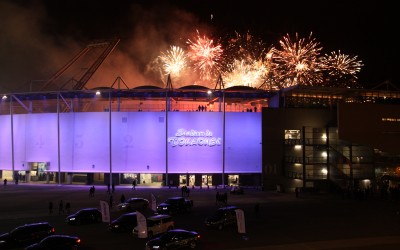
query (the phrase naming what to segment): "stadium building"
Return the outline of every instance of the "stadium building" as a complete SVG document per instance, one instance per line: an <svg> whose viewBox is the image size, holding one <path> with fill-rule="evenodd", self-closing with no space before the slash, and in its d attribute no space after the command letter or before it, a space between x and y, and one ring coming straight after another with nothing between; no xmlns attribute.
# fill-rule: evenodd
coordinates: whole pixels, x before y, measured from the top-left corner
<svg viewBox="0 0 400 250"><path fill-rule="evenodd" d="M0 102L0 171L2 179L33 183L66 184L100 184L131 185L134 179L140 185L163 186L187 185L201 187L224 185L254 186L273 190L288 191L298 187L315 190L328 190L334 188L380 188L384 186L396 185L400 174L400 151L398 146L400 128L399 91L378 88L374 90L299 86L278 90L240 86L225 88L221 77L213 88L191 85L174 89L170 77L164 88L145 85L129 89L119 77L111 86L85 89L85 85L108 54L116 44L107 45L98 59L79 80L62 86L54 84L65 68L44 84L40 90L18 93L4 93Z"/></svg>

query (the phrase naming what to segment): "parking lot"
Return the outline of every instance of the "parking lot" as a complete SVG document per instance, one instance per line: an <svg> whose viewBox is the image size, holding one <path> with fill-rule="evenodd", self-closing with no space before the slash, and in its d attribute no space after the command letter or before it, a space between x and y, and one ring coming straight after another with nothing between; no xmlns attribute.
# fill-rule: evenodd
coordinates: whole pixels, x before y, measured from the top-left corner
<svg viewBox="0 0 400 250"><path fill-rule="evenodd" d="M229 189L202 189L196 188L191 190L189 198L195 202L192 211L174 216L175 227L198 231L201 235L201 242L197 249L361 249L390 249L400 246L400 219L398 213L400 204L389 200L382 200L378 198L367 200L342 199L340 195L316 194L300 194L298 199L293 193L279 193L275 191L263 191L251 188L245 189L244 194L229 194ZM58 214L58 202L62 200L71 204L71 212L87 207L100 207L100 200L109 200L106 186L97 186L94 197L89 196L89 186L60 185L31 185L23 183L17 185L11 183L0 187L0 232L7 232L19 225L32 222L49 221L56 229L56 233L74 235L81 237L83 249L145 249L145 240L136 238L129 233L116 233L108 231L106 223L88 225L72 226L65 223L66 214ZM244 210L246 234L239 234L236 227L227 228L220 231L206 228L204 224L205 218L213 213L220 205L216 203L216 191L220 193L228 192L228 205L236 205ZM150 200L152 193L156 198L158 204L169 197L182 195L180 189L137 187L135 191L129 186L117 186L113 195L114 205L111 211L111 219L116 219L121 213L116 208L122 193L126 198L135 197L142 197ZM49 214L48 205L49 201L54 203L53 215ZM259 210L255 209L255 204L259 204Z"/></svg>

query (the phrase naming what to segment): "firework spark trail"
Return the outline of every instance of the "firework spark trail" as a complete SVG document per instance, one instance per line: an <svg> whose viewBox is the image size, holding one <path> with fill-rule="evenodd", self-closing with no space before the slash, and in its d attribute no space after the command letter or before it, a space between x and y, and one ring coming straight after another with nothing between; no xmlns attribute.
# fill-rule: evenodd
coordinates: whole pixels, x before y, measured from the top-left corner
<svg viewBox="0 0 400 250"><path fill-rule="evenodd" d="M226 59L223 72L224 80L227 84L227 86L244 85L244 86L257 87L262 84L269 70L268 65L264 63L264 59L266 58L265 45L262 41L253 36L248 31L246 34L242 35L236 32L236 36L227 40L229 41L225 52L226 56L223 57Z"/></svg>
<svg viewBox="0 0 400 250"><path fill-rule="evenodd" d="M324 81L326 86L337 87L357 87L356 85L357 73L360 72L361 68L363 65L361 59L360 61L356 55L352 57L346 54L342 54L339 49L339 51L334 51L329 54L330 55L326 54L320 58L321 63L323 66L325 77Z"/></svg>
<svg viewBox="0 0 400 250"><path fill-rule="evenodd" d="M344 54L341 54L340 50L337 52L334 51L329 54L330 55L326 54L322 57L321 58L321 62L323 63L324 69L328 70L329 74L332 75L351 75L356 78L357 78L356 73L360 72L361 68L363 65L361 60L360 59L359 61L357 56L352 57L348 55Z"/></svg>
<svg viewBox="0 0 400 250"><path fill-rule="evenodd" d="M167 74L185 85L189 82L201 82L205 86L210 86L221 75L227 87L238 86L260 87L271 90L275 90L296 85L315 85L337 87L349 86L354 87L358 84L356 75L364 65L357 58L342 54L338 51L320 56L321 47L311 33L308 38L299 38L297 32L293 40L288 34L279 41L279 47L270 46L268 50L263 42L247 32L244 36L237 33L235 37L227 39L224 50L221 44L198 34L195 41L187 40L188 47L187 51L177 46L170 46L170 49L164 52L154 60L153 69L160 71L162 80Z"/></svg>
<svg viewBox="0 0 400 250"><path fill-rule="evenodd" d="M235 34L236 36L232 38L228 38L228 42L227 46L225 50L226 58L228 61L239 60L259 60L265 57L265 45L262 40L255 37L248 32L242 35L236 32Z"/></svg>
<svg viewBox="0 0 400 250"><path fill-rule="evenodd" d="M293 42L288 34L279 43L282 49L275 49L274 54L274 58L278 66L279 75L282 77L283 87L287 87L298 84L309 85L313 85L322 82L321 73L321 68L318 59L322 47L319 47L319 43L313 38L311 33L308 39L300 38L296 32L295 40Z"/></svg>
<svg viewBox="0 0 400 250"><path fill-rule="evenodd" d="M223 73L223 77L227 87L236 86L244 86L255 87L260 85L264 82L264 77L267 71L263 62L261 61L253 61L250 63L243 60L236 60L228 66L229 70Z"/></svg>
<svg viewBox="0 0 400 250"><path fill-rule="evenodd" d="M223 52L222 48L220 44L214 44L213 40L209 39L205 36L201 37L199 34L195 42L194 42L189 39L188 42L190 50L188 54L190 59L193 61L195 67L200 73L200 75L203 79L210 80L214 79L219 74L221 66L220 67L221 56Z"/></svg>
<svg viewBox="0 0 400 250"><path fill-rule="evenodd" d="M167 75L170 73L171 77L179 78L182 72L187 66L187 58L186 54L183 50L183 49L177 46L170 46L170 50L169 50L164 53L163 51L159 57L162 63L163 68L163 72Z"/></svg>

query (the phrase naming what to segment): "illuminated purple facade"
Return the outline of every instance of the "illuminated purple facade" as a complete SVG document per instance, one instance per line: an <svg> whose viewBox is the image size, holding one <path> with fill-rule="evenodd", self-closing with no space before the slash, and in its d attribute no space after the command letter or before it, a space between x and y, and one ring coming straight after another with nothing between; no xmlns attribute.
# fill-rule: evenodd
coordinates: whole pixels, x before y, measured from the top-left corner
<svg viewBox="0 0 400 250"><path fill-rule="evenodd" d="M170 112L160 111L158 112L81 112L55 113L37 113L4 115L0 115L0 136L2 140L0 147L0 170L32 173L32 163L45 163L41 170L48 173L88 174L92 173L105 174L160 174L165 176L175 174L189 175L194 174L204 174L208 175L219 174L253 174L262 175L261 112Z"/></svg>

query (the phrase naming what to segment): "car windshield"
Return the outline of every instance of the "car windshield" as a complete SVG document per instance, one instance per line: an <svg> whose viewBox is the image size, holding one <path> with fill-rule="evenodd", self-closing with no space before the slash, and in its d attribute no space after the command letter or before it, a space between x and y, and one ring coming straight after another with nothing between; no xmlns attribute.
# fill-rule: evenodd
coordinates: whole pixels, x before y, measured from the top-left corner
<svg viewBox="0 0 400 250"><path fill-rule="evenodd" d="M119 217L118 220L118 221L125 222L126 220L126 222L133 221L131 222L136 221L136 215L123 215Z"/></svg>
<svg viewBox="0 0 400 250"><path fill-rule="evenodd" d="M166 202L166 203L171 204L178 204L180 200L181 199L168 199Z"/></svg>
<svg viewBox="0 0 400 250"><path fill-rule="evenodd" d="M13 229L10 233L12 235L14 235L19 233L23 230L20 228L15 228L17 229Z"/></svg>
<svg viewBox="0 0 400 250"><path fill-rule="evenodd" d="M163 234L159 237L162 241L170 241L175 235L175 233L167 232Z"/></svg>
<svg viewBox="0 0 400 250"><path fill-rule="evenodd" d="M225 211L223 210L218 210L214 213L213 217L221 217L224 213L225 215Z"/></svg>
<svg viewBox="0 0 400 250"><path fill-rule="evenodd" d="M127 203L135 203L144 202L145 200L138 198L131 198L127 200Z"/></svg>

